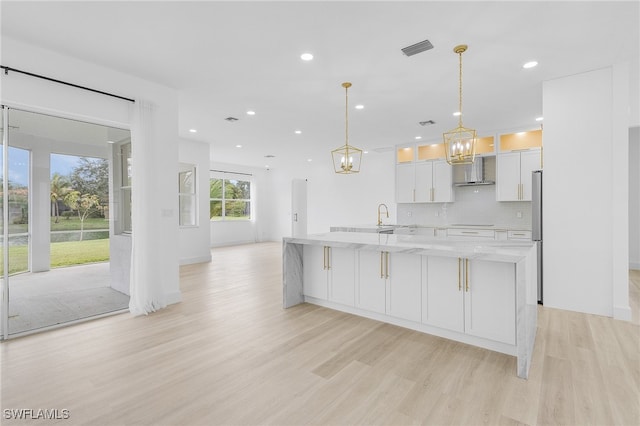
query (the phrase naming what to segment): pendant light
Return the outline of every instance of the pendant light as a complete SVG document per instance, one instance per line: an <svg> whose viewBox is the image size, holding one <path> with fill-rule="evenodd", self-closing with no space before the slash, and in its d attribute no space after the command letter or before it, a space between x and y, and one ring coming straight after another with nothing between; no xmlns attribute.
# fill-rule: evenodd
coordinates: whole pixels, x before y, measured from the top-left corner
<svg viewBox="0 0 640 426"><path fill-rule="evenodd" d="M461 164L470 164L474 162L476 145L476 130L463 127L462 119L463 115L462 104L462 55L467 49L467 45L458 45L453 50L459 57L459 118L458 127L443 134L446 162L452 165Z"/></svg>
<svg viewBox="0 0 640 426"><path fill-rule="evenodd" d="M335 173L342 174L347 174L358 173L360 169L362 154L362 150L353 146L349 145L348 138L348 88L353 85L347 81L341 84L345 89L345 145L332 151L332 159Z"/></svg>

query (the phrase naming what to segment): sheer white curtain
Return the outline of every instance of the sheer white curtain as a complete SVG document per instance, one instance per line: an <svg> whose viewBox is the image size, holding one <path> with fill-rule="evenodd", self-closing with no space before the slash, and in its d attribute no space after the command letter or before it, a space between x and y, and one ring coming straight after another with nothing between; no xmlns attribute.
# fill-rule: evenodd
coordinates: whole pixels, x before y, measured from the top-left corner
<svg viewBox="0 0 640 426"><path fill-rule="evenodd" d="M156 241L159 231L159 211L157 189L154 185L154 176L158 176L154 166L154 150L159 147L154 147L154 105L144 101L136 100L133 109L131 135L132 161L131 165L132 177L131 187L132 197L132 241L130 283L130 296L129 309L132 314L137 315L147 314L166 307L166 299L162 284L162 277L159 277L154 263L159 257L157 253L158 242Z"/></svg>

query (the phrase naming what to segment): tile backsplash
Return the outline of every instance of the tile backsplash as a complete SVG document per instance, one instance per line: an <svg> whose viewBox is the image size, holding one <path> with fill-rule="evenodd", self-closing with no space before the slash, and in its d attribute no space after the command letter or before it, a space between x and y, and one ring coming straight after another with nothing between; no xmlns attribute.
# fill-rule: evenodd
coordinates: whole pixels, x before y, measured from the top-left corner
<svg viewBox="0 0 640 426"><path fill-rule="evenodd" d="M397 223L403 225L440 226L458 224L497 225L522 227L526 229L531 229L531 202L527 201L509 202L496 202L495 197L495 185L488 185L484 186L471 186L455 187L455 203L429 203L397 204Z"/></svg>

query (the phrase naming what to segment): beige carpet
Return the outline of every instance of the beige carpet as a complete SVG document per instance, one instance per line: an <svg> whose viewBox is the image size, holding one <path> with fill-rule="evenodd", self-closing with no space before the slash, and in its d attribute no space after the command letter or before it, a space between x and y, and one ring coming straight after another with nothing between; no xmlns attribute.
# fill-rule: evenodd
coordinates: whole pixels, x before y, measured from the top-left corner
<svg viewBox="0 0 640 426"><path fill-rule="evenodd" d="M128 308L129 296L110 288L109 262L63 268L58 268L45 272L20 274L9 278L9 334L14 334L91 317Z"/></svg>

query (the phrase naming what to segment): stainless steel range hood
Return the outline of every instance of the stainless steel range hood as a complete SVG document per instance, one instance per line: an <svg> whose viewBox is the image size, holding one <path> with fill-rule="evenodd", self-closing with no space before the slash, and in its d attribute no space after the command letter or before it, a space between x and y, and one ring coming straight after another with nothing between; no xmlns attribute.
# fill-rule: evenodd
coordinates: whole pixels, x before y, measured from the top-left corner
<svg viewBox="0 0 640 426"><path fill-rule="evenodd" d="M455 165L453 170L454 184L456 186L466 186L489 185L495 184L495 157L476 157L473 164L461 165Z"/></svg>

